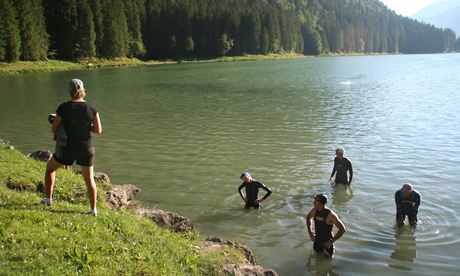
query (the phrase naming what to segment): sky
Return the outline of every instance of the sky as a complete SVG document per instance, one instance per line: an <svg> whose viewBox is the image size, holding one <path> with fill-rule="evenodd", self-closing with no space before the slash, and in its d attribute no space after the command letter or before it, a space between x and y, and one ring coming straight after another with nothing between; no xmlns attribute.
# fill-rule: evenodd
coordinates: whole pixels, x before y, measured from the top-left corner
<svg viewBox="0 0 460 276"><path fill-rule="evenodd" d="M382 2L389 8L393 10L398 14L400 14L404 16L408 16L412 15L423 8L430 4L441 1L439 0L379 0Z"/></svg>

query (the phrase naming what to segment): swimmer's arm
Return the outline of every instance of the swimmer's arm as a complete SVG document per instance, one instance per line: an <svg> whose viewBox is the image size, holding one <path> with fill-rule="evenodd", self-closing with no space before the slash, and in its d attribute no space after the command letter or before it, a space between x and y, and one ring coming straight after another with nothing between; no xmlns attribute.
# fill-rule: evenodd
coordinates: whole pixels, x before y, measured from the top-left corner
<svg viewBox="0 0 460 276"><path fill-rule="evenodd" d="M101 120L100 119L98 111L95 115L95 117L92 123L91 131L97 134L101 134L102 132Z"/></svg>
<svg viewBox="0 0 460 276"><path fill-rule="evenodd" d="M332 220L334 224L338 229L338 231L331 239L331 243L332 243L341 238L342 235L346 232L346 228L342 221L341 221L335 213L331 212Z"/></svg>
<svg viewBox="0 0 460 276"><path fill-rule="evenodd" d="M337 169L336 165L336 161L334 158L334 164L333 169L331 174L330 179L332 179L334 175L335 174Z"/></svg>
<svg viewBox="0 0 460 276"><path fill-rule="evenodd" d="M414 208L417 212L421 201L421 197L419 194L416 199Z"/></svg>
<svg viewBox="0 0 460 276"><path fill-rule="evenodd" d="M399 192L398 190L395 194L395 200L397 211L400 211L402 207L402 201L399 194Z"/></svg>
<svg viewBox="0 0 460 276"><path fill-rule="evenodd" d="M311 240L314 241L315 241L315 234L312 232L311 227L311 221L315 214L316 209L314 208L312 208L309 212L306 217L306 222L307 230Z"/></svg>
<svg viewBox="0 0 460 276"><path fill-rule="evenodd" d="M246 202L247 202L246 196L243 194L242 190L245 186L245 183L243 183L238 187L238 191L242 199Z"/></svg>
<svg viewBox="0 0 460 276"><path fill-rule="evenodd" d="M349 184L351 184L353 177L353 170L351 161L349 161Z"/></svg>
<svg viewBox="0 0 460 276"><path fill-rule="evenodd" d="M261 182L261 188L265 190L266 192L265 196L260 200L258 201L261 202L263 201L270 196L272 192L271 189L270 189L263 184Z"/></svg>

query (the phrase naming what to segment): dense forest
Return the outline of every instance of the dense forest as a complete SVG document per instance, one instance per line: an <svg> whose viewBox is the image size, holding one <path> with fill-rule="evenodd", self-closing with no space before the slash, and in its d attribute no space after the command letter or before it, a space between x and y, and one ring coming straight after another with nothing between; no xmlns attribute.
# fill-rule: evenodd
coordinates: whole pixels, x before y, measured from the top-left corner
<svg viewBox="0 0 460 276"><path fill-rule="evenodd" d="M327 53L438 53L460 49L460 41L452 30L437 28L396 14L377 0L58 0L0 0L0 61L60 59L69 60L98 57L110 58L119 57L135 57L145 59L161 59L175 57L208 57L226 55L258 54L292 52L314 55Z"/></svg>

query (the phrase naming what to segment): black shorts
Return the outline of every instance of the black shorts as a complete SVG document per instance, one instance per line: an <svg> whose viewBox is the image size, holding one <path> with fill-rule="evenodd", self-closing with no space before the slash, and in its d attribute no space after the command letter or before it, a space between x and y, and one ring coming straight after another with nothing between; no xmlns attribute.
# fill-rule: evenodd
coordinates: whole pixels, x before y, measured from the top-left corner
<svg viewBox="0 0 460 276"><path fill-rule="evenodd" d="M417 218L417 212L413 211L397 211L396 218L396 220L400 220L404 221L406 216L408 217L410 221L418 221Z"/></svg>
<svg viewBox="0 0 460 276"><path fill-rule="evenodd" d="M256 209L260 209L261 206L259 204L253 203L252 204L246 203L245 206L245 208L249 208L248 209L252 207Z"/></svg>
<svg viewBox="0 0 460 276"><path fill-rule="evenodd" d="M77 165L84 166L93 166L95 154L95 150L94 147L77 147L67 146L62 149L62 156L58 156L54 155L54 159L58 162L64 165L69 166L73 165L75 161Z"/></svg>
<svg viewBox="0 0 460 276"><path fill-rule="evenodd" d="M333 243L329 249L325 248L324 247L324 242L326 241L320 241L316 240L314 243L313 247L315 251L319 253L323 252L323 250L326 250L327 253L332 256L334 251L334 248Z"/></svg>

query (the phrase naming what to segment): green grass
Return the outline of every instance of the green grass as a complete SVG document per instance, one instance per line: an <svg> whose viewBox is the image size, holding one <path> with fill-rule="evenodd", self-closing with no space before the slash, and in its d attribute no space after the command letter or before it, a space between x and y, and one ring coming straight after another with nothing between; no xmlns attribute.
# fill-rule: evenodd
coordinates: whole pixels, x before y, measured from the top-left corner
<svg viewBox="0 0 460 276"><path fill-rule="evenodd" d="M40 61L21 61L10 63L0 62L0 75L12 75L24 73L47 72L57 71L76 70L107 67L124 66L133 66L152 65L178 63L212 62L219 61L248 61L274 59L285 59L306 57L302 55L294 53L284 53L282 54L252 55L248 54L240 56L205 57L188 57L186 58L180 57L175 60L156 60L144 61L134 58L124 58L102 59L104 58L81 59L73 62L56 60Z"/></svg>
<svg viewBox="0 0 460 276"><path fill-rule="evenodd" d="M48 61L21 61L10 63L0 62L0 75L11 75L23 73L48 72L57 71L76 70L86 68L81 64L66 61L52 60Z"/></svg>
<svg viewBox="0 0 460 276"><path fill-rule="evenodd" d="M108 275L131 274L160 275L217 275L224 263L240 263L244 258L242 253L234 249L224 249L206 254L200 253L199 248L202 239L198 233L178 234L159 227L151 220L133 215L128 211L116 211L104 208L102 203L98 203L99 213L98 217L93 217L86 214L88 203L86 198L75 198L74 194L75 190L85 190L85 185L83 179L69 170L58 170L53 207L45 207L40 202L43 196L38 190L42 180L45 163L27 158L0 140L0 275L37 274L62 275L75 274ZM28 189L13 190L23 183L28 183ZM15 183L15 186L7 183Z"/></svg>

